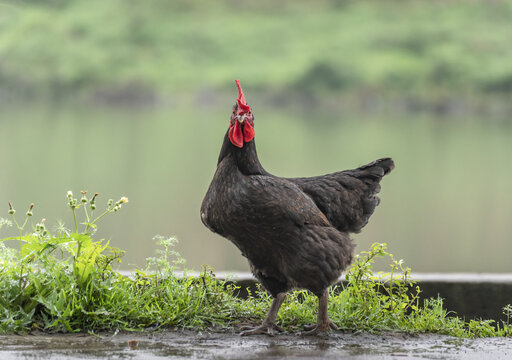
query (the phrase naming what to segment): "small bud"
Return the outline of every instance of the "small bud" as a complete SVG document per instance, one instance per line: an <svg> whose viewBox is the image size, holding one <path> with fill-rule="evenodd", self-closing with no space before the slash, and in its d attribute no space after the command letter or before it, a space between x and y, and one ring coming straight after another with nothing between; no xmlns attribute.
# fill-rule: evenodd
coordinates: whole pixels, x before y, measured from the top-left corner
<svg viewBox="0 0 512 360"><path fill-rule="evenodd" d="M26 214L26 215L30 217L31 216L33 215L32 211L34 207L34 205L35 204L31 203L29 209Z"/></svg>
<svg viewBox="0 0 512 360"><path fill-rule="evenodd" d="M96 198L99 194L100 193L95 193L93 197L91 198L90 203L91 205L95 203Z"/></svg>
<svg viewBox="0 0 512 360"><path fill-rule="evenodd" d="M91 210L95 210L96 208L96 206L93 202L91 205Z"/></svg>
<svg viewBox="0 0 512 360"><path fill-rule="evenodd" d="M73 194L72 191L68 191L67 194L68 202L68 206L73 209L76 207L76 199L73 198Z"/></svg>
<svg viewBox="0 0 512 360"><path fill-rule="evenodd" d="M121 208L119 207L121 206L117 205L115 207L114 205L113 211L116 212Z"/></svg>
<svg viewBox="0 0 512 360"><path fill-rule="evenodd" d="M15 211L12 205L11 201L9 201L9 209L8 213L11 215L14 215Z"/></svg>
<svg viewBox="0 0 512 360"><path fill-rule="evenodd" d="M41 232L46 230L45 223L46 219L43 218L40 223L36 224L36 232Z"/></svg>
<svg viewBox="0 0 512 360"><path fill-rule="evenodd" d="M111 205L112 207L113 201L113 199L109 199L107 204L109 208Z"/></svg>

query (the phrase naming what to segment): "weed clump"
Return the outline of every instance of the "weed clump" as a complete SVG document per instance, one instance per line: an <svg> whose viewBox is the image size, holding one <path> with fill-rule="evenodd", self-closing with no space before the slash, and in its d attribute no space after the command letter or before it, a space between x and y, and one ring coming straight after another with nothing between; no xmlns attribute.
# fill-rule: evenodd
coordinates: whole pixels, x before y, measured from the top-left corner
<svg viewBox="0 0 512 360"><path fill-rule="evenodd" d="M109 200L105 209L100 215L95 215L98 193L87 199L87 192L83 191L79 202L70 190L67 194L67 203L73 214L74 230L69 230L61 222L54 232L49 230L44 219L32 226L34 204L30 205L23 223L18 223L13 205L8 203L11 220L0 218L0 230L5 226L15 226L19 235L0 240L0 333L24 333L36 330L51 332L109 331L116 330L134 331L147 329L156 330L164 328L223 329L231 328L240 323L259 322L272 302L270 296L262 289L244 299L237 297L238 287L224 280L218 280L210 267L204 267L199 276L189 276L185 261L174 249L177 239L160 236L153 238L159 246L156 256L147 259L146 267L135 271L133 277L122 276L113 266L120 262L124 251L109 246L108 240L93 240L100 219L108 214L117 213L128 200L125 196L116 202ZM329 309L330 317L342 330L375 332L394 331L413 333L431 332L464 337L512 336L512 308L509 304L503 309L507 319L497 325L493 320L465 321L447 313L440 298L420 302L421 287L410 277L412 271L386 251L386 244L374 244L370 249L356 256L354 263L346 275L347 284L333 287L330 294ZM305 291L297 291L290 294L282 306L277 319L279 325L290 331L301 330L303 325L316 322L317 297ZM373 273L375 259L384 257L390 260L390 271ZM19 242L19 249L5 246L8 241Z"/></svg>

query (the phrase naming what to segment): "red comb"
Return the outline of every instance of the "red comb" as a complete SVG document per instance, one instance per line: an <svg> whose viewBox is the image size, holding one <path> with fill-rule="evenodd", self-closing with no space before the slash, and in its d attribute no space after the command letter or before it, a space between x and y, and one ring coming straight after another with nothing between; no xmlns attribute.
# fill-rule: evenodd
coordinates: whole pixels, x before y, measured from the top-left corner
<svg viewBox="0 0 512 360"><path fill-rule="evenodd" d="M243 91L241 87L240 82L239 80L235 80L238 90L238 99L237 97L238 108L237 112L239 116L240 115L248 112L252 109L247 105Z"/></svg>

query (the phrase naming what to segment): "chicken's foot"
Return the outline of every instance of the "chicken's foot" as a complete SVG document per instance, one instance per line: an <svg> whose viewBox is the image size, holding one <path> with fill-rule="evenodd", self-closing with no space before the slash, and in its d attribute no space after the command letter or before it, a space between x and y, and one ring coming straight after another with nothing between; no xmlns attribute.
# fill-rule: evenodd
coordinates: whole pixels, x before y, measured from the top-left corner
<svg viewBox="0 0 512 360"><path fill-rule="evenodd" d="M286 294L284 293L279 293L273 300L267 316L261 325L255 328L242 328L247 330L241 332L240 335L243 336L265 334L270 336L274 336L276 330L281 332L285 331L283 329L274 323L278 313L280 307L285 298Z"/></svg>
<svg viewBox="0 0 512 360"><path fill-rule="evenodd" d="M328 300L329 294L327 288L319 298L319 308L317 318L317 324L310 326L305 326L305 330L310 330L300 334L303 336L314 336L319 334L325 332L329 331L331 329L338 330L338 327L329 319L328 314Z"/></svg>

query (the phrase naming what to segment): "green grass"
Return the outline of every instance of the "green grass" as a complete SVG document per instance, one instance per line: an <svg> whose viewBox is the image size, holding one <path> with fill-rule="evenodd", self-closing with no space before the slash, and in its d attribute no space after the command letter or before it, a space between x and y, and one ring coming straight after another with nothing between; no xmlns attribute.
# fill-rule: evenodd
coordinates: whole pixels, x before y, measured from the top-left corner
<svg viewBox="0 0 512 360"><path fill-rule="evenodd" d="M230 329L241 323L261 321L270 305L271 297L261 290L246 300L235 296L238 287L216 279L211 269L205 267L199 277L189 276L183 259L172 249L177 240L159 236L155 238L160 246L157 256L148 259L146 268L135 270L135 277L124 277L114 270L113 264L121 261L123 251L110 247L105 240L92 240L101 217L118 212L127 201L124 197L115 203L109 199L106 209L99 215L95 215L97 194L89 199L84 191L79 201L68 191L68 204L74 219L74 230L68 230L62 223L53 231L48 230L44 220L32 226L34 204L30 205L22 225L17 220L14 207L10 204L9 213L13 220L1 219L0 228L14 224L20 236L5 238L0 244L0 333L25 333L35 330L50 332L91 332L121 330L135 331L147 329L156 330L166 328L214 329ZM336 287L331 290L329 309L330 317L342 330L376 332L391 331L414 333L430 332L464 337L512 336L512 309L509 305L503 309L507 320L497 324L490 320L466 322L457 317L447 315L442 299L431 299L422 304L419 299L420 287L410 279L410 269L386 251L386 244L374 244L370 250L357 256L347 275L348 285L343 288ZM296 291L288 296L279 313L277 322L289 331L297 331L316 321L317 299L306 291ZM373 263L378 258L388 258L391 267L388 273L373 273ZM7 247L4 243L10 241L19 242L19 249ZM176 267L184 267L184 276L176 274Z"/></svg>
<svg viewBox="0 0 512 360"><path fill-rule="evenodd" d="M233 78L242 78L253 92L290 91L322 97L332 94L354 93L371 97L397 95L411 100L426 99L434 103L441 98L474 98L484 96L489 100L508 96L512 91L512 48L508 45L512 34L512 1L489 2L484 0L418 1L301 1L219 2L153 0L145 2L65 0L24 2L10 1L0 3L0 79L3 88L21 95L52 97L73 94L108 96L113 93L174 94L226 89L232 92Z"/></svg>

